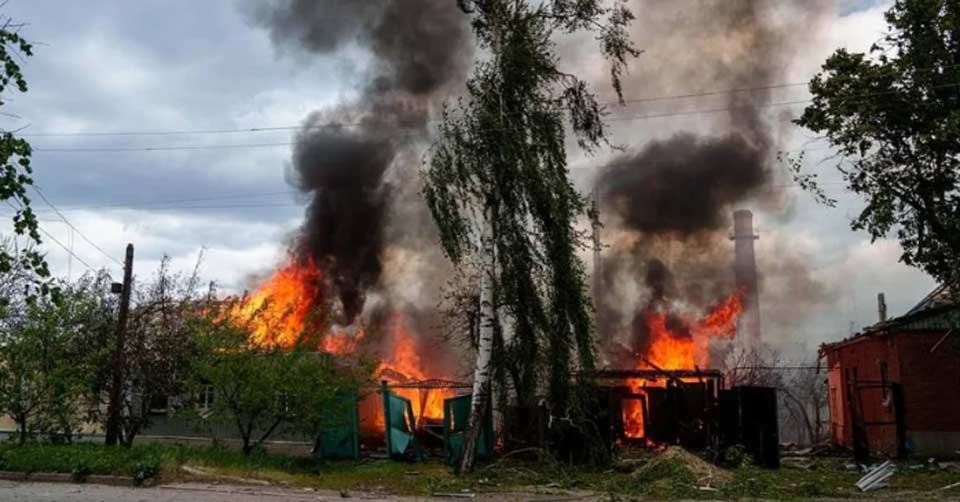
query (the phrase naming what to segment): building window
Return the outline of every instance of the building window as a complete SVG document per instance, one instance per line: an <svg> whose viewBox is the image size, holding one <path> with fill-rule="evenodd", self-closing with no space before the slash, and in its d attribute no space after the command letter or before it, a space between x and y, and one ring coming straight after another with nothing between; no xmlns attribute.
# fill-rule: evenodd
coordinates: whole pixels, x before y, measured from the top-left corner
<svg viewBox="0 0 960 502"><path fill-rule="evenodd" d="M151 415L163 415L167 414L169 405L169 401L166 395L153 395L150 399L148 410Z"/></svg>
<svg viewBox="0 0 960 502"><path fill-rule="evenodd" d="M215 391L213 385L205 385L200 392L198 397L198 401L197 405L199 409L204 410L211 410L213 406L215 399Z"/></svg>

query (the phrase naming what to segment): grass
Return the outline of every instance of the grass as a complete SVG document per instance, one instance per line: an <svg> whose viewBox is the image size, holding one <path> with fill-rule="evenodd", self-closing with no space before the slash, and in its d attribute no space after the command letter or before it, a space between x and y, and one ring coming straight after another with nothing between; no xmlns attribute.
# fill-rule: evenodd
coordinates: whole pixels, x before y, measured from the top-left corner
<svg viewBox="0 0 960 502"><path fill-rule="evenodd" d="M366 460L358 462L318 462L311 459L272 455L260 452L245 457L237 451L216 447L193 447L153 444L137 445L131 448L109 448L96 444L57 445L34 443L21 446L10 443L0 443L0 470L28 472L50 472L71 473L80 478L94 473L173 481L193 477L182 472L181 466L188 465L199 468L215 477L254 479L320 489L370 491L400 495L428 495L432 493L468 490L479 492L518 491L547 493L570 489L580 489L608 495L610 500L662 499L727 499L758 498L776 500L805 500L813 498L870 499L874 497L912 494L910 498L937 499L937 495L957 495L960 489L942 493L934 490L960 480L960 473L926 467L915 469L900 467L888 490L862 495L853 485L862 474L844 469L845 459L817 459L813 470L787 468L769 470L746 466L730 471L726 481L711 483L715 490L705 491L697 489L698 477L682 460L672 459L649 463L647 468L628 473L597 468L571 467L556 463L507 459L488 467L482 466L470 477L456 477L448 466L435 462L411 464L382 460Z"/></svg>
<svg viewBox="0 0 960 502"><path fill-rule="evenodd" d="M173 453L170 449L151 445L146 445L134 448L106 448L100 445L88 444L66 445L56 445L40 443L31 443L22 445L0 444L0 470L24 472L44 472L71 473L78 477L83 477L90 474L129 476L144 479L156 476L162 464L170 459Z"/></svg>
<svg viewBox="0 0 960 502"><path fill-rule="evenodd" d="M237 451L220 447L190 447L174 445L149 444L110 448L99 444L85 443L69 445L38 443L19 445L11 443L0 443L0 470L22 472L43 472L70 473L82 478L92 474L126 476L142 479L155 477L166 482L189 477L179 469L184 465L197 467L216 476L253 479L302 486L341 490L381 491L399 494L426 494L437 491L455 491L467 487L467 482L455 476L447 466L439 463L407 464L389 461L335 462L319 462L312 459L275 455L259 452L246 456Z"/></svg>

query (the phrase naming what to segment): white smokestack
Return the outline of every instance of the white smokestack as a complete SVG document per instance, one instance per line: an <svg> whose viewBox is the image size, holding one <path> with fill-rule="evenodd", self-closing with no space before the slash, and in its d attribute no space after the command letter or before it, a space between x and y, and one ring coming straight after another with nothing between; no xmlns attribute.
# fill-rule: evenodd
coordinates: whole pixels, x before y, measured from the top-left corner
<svg viewBox="0 0 960 502"><path fill-rule="evenodd" d="M754 241L760 237L754 233L752 212L746 209L734 211L734 232L731 238L735 244L735 260L734 269L736 286L743 292L743 312L739 321L737 335L739 339L754 347L759 347L762 340L761 333L758 284L756 264L754 249Z"/></svg>

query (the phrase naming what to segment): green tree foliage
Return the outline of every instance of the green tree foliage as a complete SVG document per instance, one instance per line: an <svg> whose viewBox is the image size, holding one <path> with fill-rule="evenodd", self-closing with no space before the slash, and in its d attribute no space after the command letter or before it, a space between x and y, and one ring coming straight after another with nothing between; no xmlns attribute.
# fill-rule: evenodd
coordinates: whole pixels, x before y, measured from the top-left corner
<svg viewBox="0 0 960 502"><path fill-rule="evenodd" d="M201 417L204 421L225 421L235 425L242 441L243 453L248 454L258 448L276 432L282 431L316 437L323 426L335 417L342 416L343 396L357 396L370 373L365 365L339 364L335 356L298 347L287 349L275 346L257 346L250 343L251 335L246 322L256 322L254 315L242 323L229 314L235 311L235 299L215 302L205 308L205 315L196 317L193 323L197 339L197 355L192 362L192 381L195 395L204 396L208 407Z"/></svg>
<svg viewBox="0 0 960 502"><path fill-rule="evenodd" d="M620 95L620 77L629 58L638 54L627 38L626 27L634 17L621 1L610 7L598 0L528 2L517 0L460 0L461 8L470 15L478 45L489 56L478 62L467 84L468 94L457 106L446 110L426 173L424 195L439 230L442 246L449 259L462 268L492 253L483 249L488 231L495 262L493 273L482 268L477 275L492 274L497 315L506 319L504 330L496 329L493 360L494 374L508 375L520 403L531 404L537 392L546 387L555 413L565 417L574 406L573 371L593 369L595 363L590 302L585 285L585 271L576 253L587 245L586 236L577 227L578 219L587 215L589 206L568 178L565 125L570 125L581 147L590 152L604 144L603 109L582 79L561 70L554 40L557 35L593 31L610 66L613 88Z"/></svg>
<svg viewBox="0 0 960 502"><path fill-rule="evenodd" d="M955 0L897 0L886 14L889 31L867 54L837 50L824 64L822 70L809 84L814 100L796 123L824 135L843 156L837 166L850 190L864 197L867 205L852 222L853 230L866 229L874 240L895 232L903 249L901 261L924 270L942 282L952 283L960 279L960 100L960 4ZM829 203L810 174L802 172L799 161L793 161L797 179Z"/></svg>
<svg viewBox="0 0 960 502"><path fill-rule="evenodd" d="M14 209L13 226L15 233L20 236L27 236L33 243L41 242L37 219L30 206L30 199L27 193L27 187L33 183L30 156L32 152L30 144L24 139L17 136L15 131L0 130L0 200L6 201ZM0 97L12 86L21 93L27 92L28 88L19 63L23 56L32 56L32 45L18 32L20 25L15 24L8 18L0 17L0 62L4 68L0 74ZM49 270L43 257L35 248L31 247L21 253L11 253L5 249L0 249L0 275L19 268L30 271L35 281L23 285L30 290L38 289L42 292L46 292L50 286L43 280L49 277ZM0 98L0 107L4 104L4 99ZM0 298L1 302L7 298Z"/></svg>
<svg viewBox="0 0 960 502"><path fill-rule="evenodd" d="M197 269L188 275L171 272L168 257L164 256L156 272L148 281L134 281L123 353L119 359L123 389L121 395L119 424L121 445L131 446L137 434L151 424L150 409L186 392L189 379L190 362L196 351L192 320L196 315L205 293L200 287ZM97 291L102 304L109 307L111 321L99 340L98 350L90 355L100 370L95 381L95 395L103 401L94 418L105 425L109 418L106 412L114 366L114 347L119 297L109 291L110 282L105 280Z"/></svg>
<svg viewBox="0 0 960 502"><path fill-rule="evenodd" d="M91 353L96 351L98 334L109 320L104 317L102 308L93 292L97 281L87 278L74 285L59 285L60 294L56 296L41 296L31 301L17 302L17 308L4 319L4 329L0 331L0 410L10 415L16 423L19 440L23 442L35 433L71 441L88 415L92 401L90 386L98 369L92 362Z"/></svg>

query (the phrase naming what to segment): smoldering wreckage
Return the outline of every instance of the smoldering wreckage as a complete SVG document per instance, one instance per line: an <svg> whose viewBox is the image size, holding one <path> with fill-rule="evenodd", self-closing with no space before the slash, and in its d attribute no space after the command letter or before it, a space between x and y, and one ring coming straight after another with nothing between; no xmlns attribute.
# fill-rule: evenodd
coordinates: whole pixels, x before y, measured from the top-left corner
<svg viewBox="0 0 960 502"><path fill-rule="evenodd" d="M415 182L420 160L415 146L428 138L428 124L444 97L464 81L473 50L469 29L451 1L424 0L428 8L404 9L399 2L298 1L252 4L251 22L267 31L280 54L330 55L351 44L362 44L373 56L356 98L310 115L297 135L288 178L310 201L302 227L290 244L288 260L248 294L234 314L241 319L264 309L277 320L253 328L256 343L292 347L304 333L314 333L316 350L335 354L372 356L379 362L375 374L380 385L355 399L342 427L325 432L318 442L323 456L353 458L379 451L398 459L417 460L437 450L453 464L464 441L471 385L461 355L469 351L445 341L436 300L424 292L439 292L450 273L434 243L437 239ZM760 465L777 468L780 462L778 397L773 387L731 385L725 378L723 362L734 342L759 348L764 342L760 315L761 279L755 254L753 215L743 204L777 205L780 195L774 183L775 132L756 110L769 100L769 91L730 94L730 114L720 133L710 135L682 132L629 149L595 169L591 188L603 219L605 247L595 249L592 274L601 370L574 376L594 382L595 426L607 448L678 446L718 454L728 447L741 446ZM706 24L748 45L739 49L753 56L724 58L703 66L704 76L738 87L765 87L779 81L785 69L773 65L791 55L793 41L755 21L763 7L745 1L733 7L703 10L719 14ZM550 450L561 460L584 461L578 429L565 426L563 413L542 401L540 406L492 406L480 437L480 456L532 446ZM804 267L790 263L782 269L811 282ZM669 76L648 76L657 86L670 86ZM690 36L710 52L709 37ZM410 133L400 138L390 132L400 128Z"/></svg>

